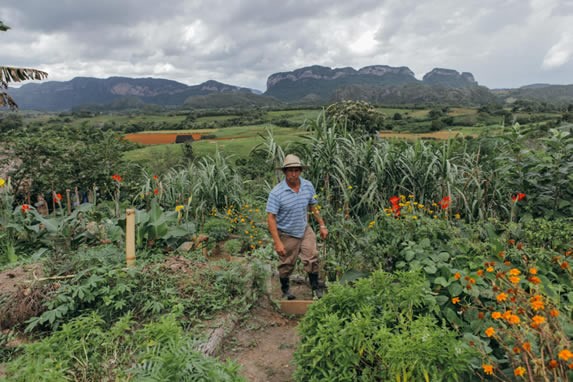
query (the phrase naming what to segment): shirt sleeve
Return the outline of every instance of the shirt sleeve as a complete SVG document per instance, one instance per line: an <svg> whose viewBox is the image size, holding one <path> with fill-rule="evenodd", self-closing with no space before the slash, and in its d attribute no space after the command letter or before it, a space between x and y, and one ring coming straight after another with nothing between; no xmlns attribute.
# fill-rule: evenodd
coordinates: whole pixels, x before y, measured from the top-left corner
<svg viewBox="0 0 573 382"><path fill-rule="evenodd" d="M267 213L271 213L275 215L278 213L279 205L279 201L277 196L275 193L271 192L269 195L267 202L266 211Z"/></svg>
<svg viewBox="0 0 573 382"><path fill-rule="evenodd" d="M309 188L310 192L309 205L313 206L314 205L318 204L318 201L315 189L312 183L309 182Z"/></svg>

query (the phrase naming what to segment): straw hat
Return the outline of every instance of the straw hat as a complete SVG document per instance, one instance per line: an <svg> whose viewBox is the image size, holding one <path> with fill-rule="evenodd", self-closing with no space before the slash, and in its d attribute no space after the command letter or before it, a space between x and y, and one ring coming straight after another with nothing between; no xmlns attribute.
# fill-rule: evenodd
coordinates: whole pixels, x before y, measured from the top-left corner
<svg viewBox="0 0 573 382"><path fill-rule="evenodd" d="M276 169L283 170L289 168L300 168L305 169L308 167L303 165L299 157L293 154L288 154L284 159L283 166Z"/></svg>

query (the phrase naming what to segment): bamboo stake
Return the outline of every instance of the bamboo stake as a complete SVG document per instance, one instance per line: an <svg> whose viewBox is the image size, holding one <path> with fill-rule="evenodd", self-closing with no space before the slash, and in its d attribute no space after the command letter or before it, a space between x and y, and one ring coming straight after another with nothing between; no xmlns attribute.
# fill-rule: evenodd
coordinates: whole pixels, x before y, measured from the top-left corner
<svg viewBox="0 0 573 382"><path fill-rule="evenodd" d="M136 258L135 251L135 209L127 209L126 212L126 261L127 267L134 267Z"/></svg>
<svg viewBox="0 0 573 382"><path fill-rule="evenodd" d="M70 188L66 189L66 197L67 205L68 215L72 214L71 213L71 205Z"/></svg>

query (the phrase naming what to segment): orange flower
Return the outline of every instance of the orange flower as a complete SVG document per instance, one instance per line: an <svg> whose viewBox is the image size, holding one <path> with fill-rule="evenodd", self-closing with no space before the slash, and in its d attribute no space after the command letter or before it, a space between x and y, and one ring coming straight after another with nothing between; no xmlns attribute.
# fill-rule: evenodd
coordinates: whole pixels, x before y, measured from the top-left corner
<svg viewBox="0 0 573 382"><path fill-rule="evenodd" d="M30 209L30 205L26 204L24 204L21 206L21 210L23 213L27 213Z"/></svg>
<svg viewBox="0 0 573 382"><path fill-rule="evenodd" d="M531 350L531 344L528 342L524 342L522 345L522 347L525 351L530 352Z"/></svg>
<svg viewBox="0 0 573 382"><path fill-rule="evenodd" d="M481 319L483 319L485 317L485 313L483 312L479 312L478 314L478 318Z"/></svg>
<svg viewBox="0 0 573 382"><path fill-rule="evenodd" d="M159 175L153 175L153 179L157 181L159 177L157 176Z"/></svg>
<svg viewBox="0 0 573 382"><path fill-rule="evenodd" d="M548 364L549 368L554 369L558 366L558 362L556 360L552 359L553 360L550 360Z"/></svg>
<svg viewBox="0 0 573 382"><path fill-rule="evenodd" d="M461 274L458 272L456 272L454 276L455 279L458 280L461 278Z"/></svg>
<svg viewBox="0 0 573 382"><path fill-rule="evenodd" d="M508 296L506 295L508 294L506 294L502 292L503 293L498 294L496 297L497 301L499 302L506 301Z"/></svg>
<svg viewBox="0 0 573 382"><path fill-rule="evenodd" d="M559 315L559 311L556 309L552 309L549 313L551 317L558 317Z"/></svg>
<svg viewBox="0 0 573 382"><path fill-rule="evenodd" d="M501 318L502 316L503 315L499 312L495 311L496 312L492 312L491 317L495 320L497 320Z"/></svg>
<svg viewBox="0 0 573 382"><path fill-rule="evenodd" d="M516 268L513 268L508 272L510 276L518 276L522 273L521 272L520 270Z"/></svg>
<svg viewBox="0 0 573 382"><path fill-rule="evenodd" d="M498 253L498 257L502 258L501 259L505 258L506 253L504 252L506 251L501 251Z"/></svg>
<svg viewBox="0 0 573 382"><path fill-rule="evenodd" d="M471 284L475 284L475 282L476 282L474 278L469 278L469 283Z"/></svg>
<svg viewBox="0 0 573 382"><path fill-rule="evenodd" d="M62 195L60 193L56 193L55 196L55 200L57 203L61 202L62 198Z"/></svg>
<svg viewBox="0 0 573 382"><path fill-rule="evenodd" d="M517 193L516 195L512 196L512 199L514 203L518 203L517 202L525 199L526 198L526 194L524 193Z"/></svg>
<svg viewBox="0 0 573 382"><path fill-rule="evenodd" d="M533 284L537 285L541 283L541 281L539 277L535 276L530 276L527 280Z"/></svg>
<svg viewBox="0 0 573 382"><path fill-rule="evenodd" d="M444 210L448 208L451 200L449 196L444 196L441 201L437 203L442 207L440 208L444 209Z"/></svg>
<svg viewBox="0 0 573 382"><path fill-rule="evenodd" d="M455 297L451 299L452 303L455 304L459 303L460 299L459 297Z"/></svg>
<svg viewBox="0 0 573 382"><path fill-rule="evenodd" d="M536 275L538 272L539 271L535 268L533 267L529 269L529 273L533 275Z"/></svg>
<svg viewBox="0 0 573 382"><path fill-rule="evenodd" d="M522 242L518 242L516 246L516 247L518 250L522 250L523 248L523 244Z"/></svg>
<svg viewBox="0 0 573 382"><path fill-rule="evenodd" d="M526 371L527 370L523 367L519 367L515 369L514 370L514 375L517 376L521 376L525 375Z"/></svg>
<svg viewBox="0 0 573 382"><path fill-rule="evenodd" d="M482 368L485 374L492 375L493 375L493 365L487 364L482 364Z"/></svg>
<svg viewBox="0 0 573 382"><path fill-rule="evenodd" d="M512 315L512 311L510 310L508 310L504 312L502 316L504 320L509 320L509 319Z"/></svg>
<svg viewBox="0 0 573 382"><path fill-rule="evenodd" d="M544 310L544 303L542 298L540 295L536 295L530 299L530 304L533 310L536 311L540 310Z"/></svg>
<svg viewBox="0 0 573 382"><path fill-rule="evenodd" d="M490 273L494 271L494 267L490 266L486 268L486 271Z"/></svg>
<svg viewBox="0 0 573 382"><path fill-rule="evenodd" d="M511 314L507 320L510 324L519 324L520 322L520 320L519 316L515 315Z"/></svg>
<svg viewBox="0 0 573 382"><path fill-rule="evenodd" d="M565 261L562 263L561 263L560 267L563 269L568 269L569 267L569 263Z"/></svg>
<svg viewBox="0 0 573 382"><path fill-rule="evenodd" d="M495 329L492 327L488 327L485 331L486 336L488 337L492 337L495 333Z"/></svg>
<svg viewBox="0 0 573 382"><path fill-rule="evenodd" d="M122 177L120 175L116 174L114 174L113 176L112 174L112 179L115 181L120 183L121 181L122 183Z"/></svg>
<svg viewBox="0 0 573 382"><path fill-rule="evenodd" d="M480 270L477 271L477 275L481 277L483 276L484 272L484 271L480 269Z"/></svg>
<svg viewBox="0 0 573 382"><path fill-rule="evenodd" d="M508 278L510 282L514 284L518 284L520 281L521 280L520 277L516 276L511 276Z"/></svg>
<svg viewBox="0 0 573 382"><path fill-rule="evenodd" d="M513 239L509 239L508 242L508 244L513 246L514 244L515 246L515 240Z"/></svg>
<svg viewBox="0 0 573 382"><path fill-rule="evenodd" d="M567 349L564 349L558 353L559 358L565 361L567 361L572 358L573 358L573 353Z"/></svg>
<svg viewBox="0 0 573 382"><path fill-rule="evenodd" d="M509 266L511 265L511 262L506 260L505 262L504 260L504 265Z"/></svg>
<svg viewBox="0 0 573 382"><path fill-rule="evenodd" d="M536 315L532 317L532 320L536 327L544 323L545 322L545 318L542 316ZM532 325L533 327L533 324Z"/></svg>
<svg viewBox="0 0 573 382"><path fill-rule="evenodd" d="M518 354L522 351L521 350L518 346L514 346L513 348L513 352L516 354Z"/></svg>

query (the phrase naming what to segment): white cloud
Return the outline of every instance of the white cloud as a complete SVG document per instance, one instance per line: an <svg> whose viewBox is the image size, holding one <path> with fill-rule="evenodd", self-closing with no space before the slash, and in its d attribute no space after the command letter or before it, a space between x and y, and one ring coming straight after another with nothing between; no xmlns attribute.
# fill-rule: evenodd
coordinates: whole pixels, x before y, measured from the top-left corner
<svg viewBox="0 0 573 382"><path fill-rule="evenodd" d="M563 66L565 64L570 61L573 54L573 49L572 44L573 40L570 35L564 35L556 44L551 47L545 56L543 60L542 67L545 69L551 69Z"/></svg>

